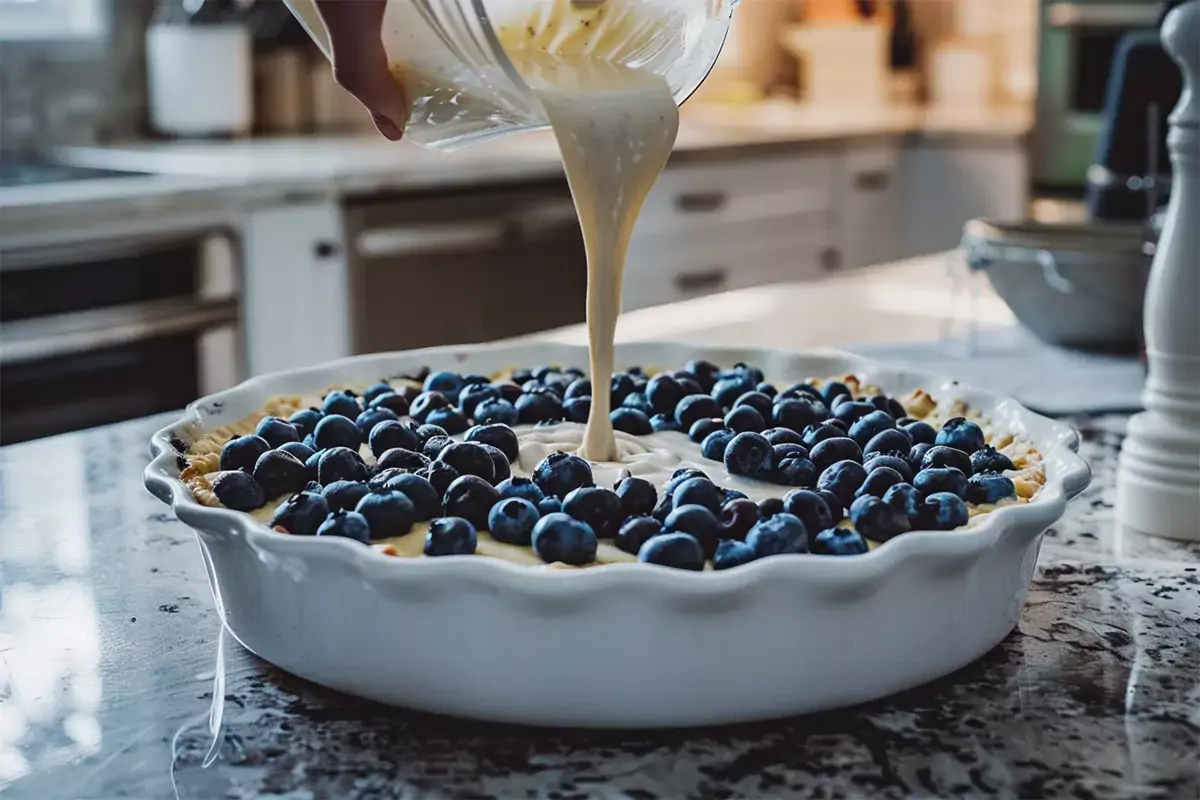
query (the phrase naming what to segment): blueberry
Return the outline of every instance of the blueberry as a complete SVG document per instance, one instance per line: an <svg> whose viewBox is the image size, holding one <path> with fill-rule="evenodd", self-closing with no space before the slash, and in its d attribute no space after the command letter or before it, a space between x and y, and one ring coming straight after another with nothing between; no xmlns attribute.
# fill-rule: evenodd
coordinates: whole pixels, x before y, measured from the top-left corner
<svg viewBox="0 0 1200 800"><path fill-rule="evenodd" d="M353 510L361 499L371 492L369 488L364 482L345 480L339 480L330 483L323 488L321 492L331 511L348 511Z"/></svg>
<svg viewBox="0 0 1200 800"><path fill-rule="evenodd" d="M905 458L896 453L885 453L875 452L864 456L863 465L869 472L878 467L888 467L900 473L905 482L911 482L914 473L910 464Z"/></svg>
<svg viewBox="0 0 1200 800"><path fill-rule="evenodd" d="M682 370L674 373L672 375L678 383L683 392L683 397L699 394L706 394L705 390L692 374Z"/></svg>
<svg viewBox="0 0 1200 800"><path fill-rule="evenodd" d="M1001 472L1014 470L1015 466L1009 457L998 451L990 445L986 445L970 455L970 460L973 472L977 473L984 472Z"/></svg>
<svg viewBox="0 0 1200 800"><path fill-rule="evenodd" d="M672 415L666 414L654 414L650 419L651 426L654 432L662 432L666 431L679 432L680 430L679 426Z"/></svg>
<svg viewBox="0 0 1200 800"><path fill-rule="evenodd" d="M731 408L736 400L741 396L754 390L757 383L744 373L721 378L716 381L710 393L714 400L723 408Z"/></svg>
<svg viewBox="0 0 1200 800"><path fill-rule="evenodd" d="M914 473L922 469L923 465L924 457L928 451L932 449L934 445L927 443L920 443L914 445L909 452L906 458Z"/></svg>
<svg viewBox="0 0 1200 800"><path fill-rule="evenodd" d="M976 423L969 421L962 417L956 417L945 422L936 437L934 444L953 447L970 455L985 446L985 440L983 431Z"/></svg>
<svg viewBox="0 0 1200 800"><path fill-rule="evenodd" d="M932 445L935 443L937 433L935 429L927 423L920 421L916 421L899 426L908 433L915 444L919 444L924 443Z"/></svg>
<svg viewBox="0 0 1200 800"><path fill-rule="evenodd" d="M556 451L543 458L533 470L532 478L545 495L564 497L575 488L594 485L590 464L582 458L571 453Z"/></svg>
<svg viewBox="0 0 1200 800"><path fill-rule="evenodd" d="M495 485L507 479L511 476L511 472L510 463L507 457L500 449L489 444L477 443L479 447L483 448L490 456L493 464L494 472L492 483Z"/></svg>
<svg viewBox="0 0 1200 800"><path fill-rule="evenodd" d="M452 442L441 450L436 460L450 464L462 476L471 475L478 476L490 484L495 483L495 469L491 455L479 444L475 442Z"/></svg>
<svg viewBox="0 0 1200 800"><path fill-rule="evenodd" d="M664 373L655 376L648 381L645 393L653 409L657 413L671 415L685 395L684 390L673 376Z"/></svg>
<svg viewBox="0 0 1200 800"><path fill-rule="evenodd" d="M823 385L821 392L827 406L833 408L832 402L834 398L840 395L851 395L849 388L843 383L836 381L831 381Z"/></svg>
<svg viewBox="0 0 1200 800"><path fill-rule="evenodd" d="M285 452L295 457L305 464L307 474L309 480L315 480L316 476L316 460L309 464L310 459L314 459L317 451L308 445L302 442L288 442L278 448L281 452Z"/></svg>
<svg viewBox="0 0 1200 800"><path fill-rule="evenodd" d="M314 535L321 524L330 512L327 502L321 494L306 491L294 494L276 509L270 523L271 528L282 527L292 534L299 535Z"/></svg>
<svg viewBox="0 0 1200 800"><path fill-rule="evenodd" d="M423 424L427 421L427 417L433 410L450 406L449 401L445 395L437 391L425 391L418 395L410 407L410 416L414 419Z"/></svg>
<svg viewBox="0 0 1200 800"><path fill-rule="evenodd" d="M870 453L906 453L911 449L912 443L907 433L895 428L882 431L871 437L863 447L864 461ZM862 425L868 418L864 418L855 425Z"/></svg>
<svg viewBox="0 0 1200 800"><path fill-rule="evenodd" d="M370 491L380 491L384 489L389 481L401 474L411 474L406 470L394 467L381 470L374 473L366 483L367 486Z"/></svg>
<svg viewBox="0 0 1200 800"><path fill-rule="evenodd" d="M260 507L265 503L267 498L263 488L250 474L241 470L220 473L213 482L213 491L219 501L227 508L238 511L251 511Z"/></svg>
<svg viewBox="0 0 1200 800"><path fill-rule="evenodd" d="M817 482L817 488L830 491L837 497L843 507L848 508L854 500L856 493L865 481L867 476L865 468L857 462L852 460L845 460L834 463L821 472Z"/></svg>
<svg viewBox="0 0 1200 800"><path fill-rule="evenodd" d="M367 519L370 530L370 538L376 540L406 535L411 529L416 517L415 505L403 492L386 490L368 493L358 502L354 510Z"/></svg>
<svg viewBox="0 0 1200 800"><path fill-rule="evenodd" d="M623 516L630 517L647 515L651 514L657 502L657 496L653 484L643 478L635 477L626 477L615 486L615 493L619 499Z"/></svg>
<svg viewBox="0 0 1200 800"><path fill-rule="evenodd" d="M826 555L856 555L865 553L869 551L869 546L861 534L857 530L832 527L818 533L810 544L810 552Z"/></svg>
<svg viewBox="0 0 1200 800"><path fill-rule="evenodd" d="M305 460L305 465L310 477L310 481L315 482L319 486L318 468L320 459L324 451L313 450L313 454Z"/></svg>
<svg viewBox="0 0 1200 800"><path fill-rule="evenodd" d="M564 513L550 513L540 518L533 530L531 541L533 551L547 563L561 562L569 565L580 566L590 563L595 560L598 542L595 532L586 524Z"/></svg>
<svg viewBox="0 0 1200 800"><path fill-rule="evenodd" d="M254 478L262 488L267 498L274 498L286 494L290 494L303 490L309 479L309 472L302 461L285 451L273 450L263 454L257 461L253 471Z"/></svg>
<svg viewBox="0 0 1200 800"><path fill-rule="evenodd" d="M469 426L469 422L466 416L459 409L449 407L433 409L429 412L425 419L426 424L441 426L449 435L456 435L465 432Z"/></svg>
<svg viewBox="0 0 1200 800"><path fill-rule="evenodd" d="M802 436L789 428L775 427L763 431L764 436L772 446L783 444L793 444L802 445L804 444Z"/></svg>
<svg viewBox="0 0 1200 800"><path fill-rule="evenodd" d="M850 425L842 420L831 418L822 422L822 424L837 428L841 432L839 435L847 437Z"/></svg>
<svg viewBox="0 0 1200 800"><path fill-rule="evenodd" d="M449 438L449 433L443 428L439 426L431 424L422 424L415 428L414 432L422 448L431 439L438 437L445 438Z"/></svg>
<svg viewBox="0 0 1200 800"><path fill-rule="evenodd" d="M447 489L443 501L447 514L467 519L479 529L487 529L488 515L492 506L499 500L499 495L495 488L482 478L474 475L463 475L453 481Z"/></svg>
<svg viewBox="0 0 1200 800"><path fill-rule="evenodd" d="M588 397L592 397L592 388L590 380L585 378L581 378L573 381L567 388L563 396L564 401L576 398Z"/></svg>
<svg viewBox="0 0 1200 800"><path fill-rule="evenodd" d="M866 539L881 543L911 530L911 525L904 511L891 506L878 497L867 495L859 497L851 506L849 514L852 525Z"/></svg>
<svg viewBox="0 0 1200 800"><path fill-rule="evenodd" d="M952 447L941 445L935 445L927 450L921 458L921 471L933 468L953 468L959 470L965 476L970 476L974 472L969 456L963 451Z"/></svg>
<svg viewBox="0 0 1200 800"><path fill-rule="evenodd" d="M639 562L653 564L660 566L693 571L703 571L705 557L702 546L695 537L684 533L669 533L653 537L645 542L637 553Z"/></svg>
<svg viewBox="0 0 1200 800"><path fill-rule="evenodd" d="M789 492L783 499L783 508L785 512L793 515L802 521L807 532L811 536L836 524L825 498L813 491L805 489L796 489Z"/></svg>
<svg viewBox="0 0 1200 800"><path fill-rule="evenodd" d="M830 466L841 461L847 461L861 462L862 454L858 444L847 436L822 440L810 449L810 457L817 469L819 474L824 472Z"/></svg>
<svg viewBox="0 0 1200 800"><path fill-rule="evenodd" d="M756 559L779 554L798 553L807 553L807 532L802 521L795 516L786 512L779 512L767 519L757 523L746 536L746 543L753 549Z"/></svg>
<svg viewBox="0 0 1200 800"><path fill-rule="evenodd" d="M524 394L515 401L519 423L532 424L562 420L564 416L562 403L558 396L550 391L545 390L537 392Z"/></svg>
<svg viewBox="0 0 1200 800"><path fill-rule="evenodd" d="M439 461L435 461L430 463L425 467L414 473L428 480L438 494L439 498L443 497L452 482L461 476L451 465Z"/></svg>
<svg viewBox="0 0 1200 800"><path fill-rule="evenodd" d="M706 392L710 391L713 387L720 371L718 367L710 362L701 359L689 361L684 367L684 371L701 386L702 390Z"/></svg>
<svg viewBox="0 0 1200 800"><path fill-rule="evenodd" d="M391 410L384 408L376 408L364 410L354 422L359 431L362 440L368 440L370 434L377 424L387 421L398 421L398 416Z"/></svg>
<svg viewBox="0 0 1200 800"><path fill-rule="evenodd" d="M252 470L259 457L271 449L270 444L264 439L256 435L244 435L232 439L223 446L220 457L220 470L225 471L245 470L248 472Z"/></svg>
<svg viewBox="0 0 1200 800"><path fill-rule="evenodd" d="M368 469L357 451L343 447L335 447L327 450L323 450L319 456L317 465L318 475L317 480L323 486L339 480L358 481L365 481L369 476ZM380 461L382 468L393 466L405 466L402 464L393 464L383 465Z"/></svg>
<svg viewBox="0 0 1200 800"><path fill-rule="evenodd" d="M686 505L699 505L705 507L714 514L719 514L724 503L725 499L723 491L707 478L695 477L684 481L677 486L672 493L671 500L675 508Z"/></svg>
<svg viewBox="0 0 1200 800"><path fill-rule="evenodd" d="M757 384L763 381L765 376L762 370L752 365L747 364L743 362L734 363L733 372L743 374L754 383Z"/></svg>
<svg viewBox="0 0 1200 800"><path fill-rule="evenodd" d="M424 392L439 392L446 396L457 396L462 389L464 384L462 377L457 373L446 371L429 374L423 383Z"/></svg>
<svg viewBox="0 0 1200 800"><path fill-rule="evenodd" d="M450 516L431 520L425 541L424 555L435 557L475 554L477 546L477 533L471 521L459 517Z"/></svg>
<svg viewBox="0 0 1200 800"><path fill-rule="evenodd" d="M302 438L297 430L291 423L276 416L268 416L259 421L254 434L264 439L272 448L278 448L287 442L299 442Z"/></svg>
<svg viewBox="0 0 1200 800"><path fill-rule="evenodd" d="M422 448L422 454L427 458L431 460L435 460L440 456L441 452L452 444L454 444L454 440L447 436L434 436L426 441Z"/></svg>
<svg viewBox="0 0 1200 800"><path fill-rule="evenodd" d="M614 373L611 378L610 385L610 395L612 407L619 406L630 393L634 391L634 378L627 373Z"/></svg>
<svg viewBox="0 0 1200 800"><path fill-rule="evenodd" d="M441 515L443 510L441 499L442 493L439 493L432 483L424 477L409 473L401 473L385 482L384 487L389 490L403 493L413 505L414 511L414 520L419 521L424 521L432 519Z"/></svg>
<svg viewBox="0 0 1200 800"><path fill-rule="evenodd" d="M806 396L805 397L781 399L776 402L772 410L772 420L774 425L791 429L798 432L805 430L808 426L821 421L825 419L828 413L826 407L818 401Z"/></svg>
<svg viewBox="0 0 1200 800"><path fill-rule="evenodd" d="M524 382L521 387L524 393L536 393L544 391L550 391L539 381L535 379L531 379L531 380ZM550 393L556 395L560 400L563 394L551 391Z"/></svg>
<svg viewBox="0 0 1200 800"><path fill-rule="evenodd" d="M536 506L527 500L514 497L502 500L493 506L488 515L488 528L495 539L500 542L517 545L529 545L533 529L540 517Z"/></svg>
<svg viewBox="0 0 1200 800"><path fill-rule="evenodd" d="M845 394L840 394L833 397L828 406L831 411L840 407L841 405L852 402L854 399L851 395ZM843 424L848 430L849 423L843 422Z"/></svg>
<svg viewBox="0 0 1200 800"><path fill-rule="evenodd" d="M539 513L543 517L553 513L562 513L562 501L556 497L544 497L536 503Z"/></svg>
<svg viewBox="0 0 1200 800"><path fill-rule="evenodd" d="M381 422L371 429L368 440L371 451L377 458L388 450L395 448L402 448L406 450L415 451L419 448L420 444L411 422L389 421Z"/></svg>
<svg viewBox="0 0 1200 800"><path fill-rule="evenodd" d="M480 384L466 384L458 395L458 405L465 417L475 417L479 405L487 400L500 400L500 392L498 388L488 383Z"/></svg>
<svg viewBox="0 0 1200 800"><path fill-rule="evenodd" d="M331 513L317 529L316 535L351 539L366 545L369 541L370 535L370 527L368 521L362 515L352 511L336 510Z"/></svg>
<svg viewBox="0 0 1200 800"><path fill-rule="evenodd" d="M516 498L524 499L536 505L544 496L539 487L530 479L525 477L514 476L495 485L501 499Z"/></svg>
<svg viewBox="0 0 1200 800"><path fill-rule="evenodd" d="M729 539L744 540L749 531L758 521L758 507L753 501L743 498L727 500L721 509L719 519L721 526L720 539Z"/></svg>
<svg viewBox="0 0 1200 800"><path fill-rule="evenodd" d="M307 436L311 435L314 431L316 425L323 416L322 412L315 408L311 408L295 412L288 419L302 439Z"/></svg>
<svg viewBox="0 0 1200 800"><path fill-rule="evenodd" d="M882 498L885 503L904 514L912 524L918 520L922 510L924 501L922 494L915 487L908 483L900 483L891 487L883 494Z"/></svg>
<svg viewBox="0 0 1200 800"><path fill-rule="evenodd" d="M532 378L539 382L543 383L561 374L561 368L558 366L542 365L534 368L532 372Z"/></svg>
<svg viewBox="0 0 1200 800"><path fill-rule="evenodd" d="M518 369L511 374L510 379L513 383L522 384L534 378L533 370L527 369Z"/></svg>
<svg viewBox="0 0 1200 800"><path fill-rule="evenodd" d="M728 569L748 563L756 559L755 552L751 546L742 541L730 539L719 542L713 557L713 566L715 570Z"/></svg>
<svg viewBox="0 0 1200 800"><path fill-rule="evenodd" d="M738 490L727 488L722 488L724 499L726 503L736 499L748 499L746 494Z"/></svg>
<svg viewBox="0 0 1200 800"><path fill-rule="evenodd" d="M698 444L702 443L711 434L716 431L725 429L723 419L719 418L702 418L694 422L688 430L688 435L690 440Z"/></svg>
<svg viewBox="0 0 1200 800"><path fill-rule="evenodd" d="M746 432L738 434L731 439L726 448L723 461L729 474L768 479L771 473L771 446L764 437L759 434Z"/></svg>
<svg viewBox="0 0 1200 800"><path fill-rule="evenodd" d="M616 409L610 413L610 420L613 426L614 430L637 436L647 435L653 432L649 418L645 412L631 408L622 407Z"/></svg>
<svg viewBox="0 0 1200 800"><path fill-rule="evenodd" d="M1015 497L1015 486L1011 479L998 473L988 472L974 474L968 480L967 501L978 504L994 504L1001 500Z"/></svg>
<svg viewBox="0 0 1200 800"><path fill-rule="evenodd" d="M761 521L768 519L784 511L784 504L782 498L772 497L764 499L757 504L758 512L758 520Z"/></svg>
<svg viewBox="0 0 1200 800"><path fill-rule="evenodd" d="M835 525L845 517L845 508L839 497L826 489L818 489L817 494L825 500L826 504L830 511L832 522Z"/></svg>
<svg viewBox="0 0 1200 800"><path fill-rule="evenodd" d="M327 415L339 415L353 421L361 413L362 409L357 398L351 393L341 390L335 390L325 396L322 403L322 411Z"/></svg>
<svg viewBox="0 0 1200 800"><path fill-rule="evenodd" d="M829 439L846 437L847 429L838 424L836 420L827 420L805 427L801 435L802 443L811 450L820 442Z"/></svg>
<svg viewBox="0 0 1200 800"><path fill-rule="evenodd" d="M852 425L861 418L878 411L873 404L863 401L850 401L837 406L833 411L833 418L843 421L848 425Z"/></svg>
<svg viewBox="0 0 1200 800"><path fill-rule="evenodd" d="M567 494L563 502L563 512L589 525L598 538L606 539L615 537L623 517L620 497L611 490L599 487L580 487Z"/></svg>
<svg viewBox="0 0 1200 800"><path fill-rule="evenodd" d="M895 485L905 483L904 476L896 470L886 466L876 466L868 472L866 479L856 493L854 497L872 496L881 498L888 489Z"/></svg>
<svg viewBox="0 0 1200 800"><path fill-rule="evenodd" d="M733 408L724 418L724 423L726 427L738 433L746 432L761 433L766 426L763 417L754 407L746 405Z"/></svg>
<svg viewBox="0 0 1200 800"><path fill-rule="evenodd" d="M663 528L665 533L687 533L694 537L700 544L705 557L711 557L719 540L721 532L721 525L715 514L706 507L698 505L683 505L677 507L667 515Z"/></svg>
<svg viewBox="0 0 1200 800"><path fill-rule="evenodd" d="M964 500L956 494L948 492L935 492L926 496L919 522L921 526L936 530L950 530L967 524L969 520L969 510Z"/></svg>
<svg viewBox="0 0 1200 800"><path fill-rule="evenodd" d="M701 419L711 419L723 416L723 410L717 401L707 394L687 395L679 402L675 410L675 418L681 429L691 431L692 426Z"/></svg>
<svg viewBox="0 0 1200 800"><path fill-rule="evenodd" d="M783 390L779 395L779 399L788 399L808 397L824 406L827 406L826 398L821 392L809 383L801 382L790 386Z"/></svg>
<svg viewBox="0 0 1200 800"><path fill-rule="evenodd" d="M565 418L569 421L579 423L586 423L591 411L591 397L577 397L563 402L563 411Z"/></svg>
<svg viewBox="0 0 1200 800"><path fill-rule="evenodd" d="M803 445L790 442L772 445L772 463L773 467L778 465L787 458L808 458L808 451Z"/></svg>
<svg viewBox="0 0 1200 800"><path fill-rule="evenodd" d="M376 469L400 468L414 473L427 467L430 463L430 459L420 453L400 447L390 448L378 457Z"/></svg>
<svg viewBox="0 0 1200 800"><path fill-rule="evenodd" d="M390 410L399 417L407 416L409 412L409 402L404 395L393 391L378 395L369 402L368 409L384 408Z"/></svg>
<svg viewBox="0 0 1200 800"><path fill-rule="evenodd" d="M814 486L818 476L815 466L809 459L801 457L787 457L778 464L772 471L772 481L778 484L786 486L809 487Z"/></svg>
<svg viewBox="0 0 1200 800"><path fill-rule="evenodd" d="M615 541L616 546L623 551L637 556L637 554L646 541L662 533L662 526L660 522L649 516L633 516L626 520L618 530Z"/></svg>
<svg viewBox="0 0 1200 800"><path fill-rule="evenodd" d="M323 450L338 447L342 447L357 451L361 444L363 437L356 425L350 418L339 414L328 414L317 425L314 432L314 438L316 445L316 449Z"/></svg>
<svg viewBox="0 0 1200 800"><path fill-rule="evenodd" d="M872 412L860 418L852 423L848 435L863 448L880 433L895 428L895 420L884 411L873 410ZM905 435L897 433L901 438Z"/></svg>
<svg viewBox="0 0 1200 800"><path fill-rule="evenodd" d="M931 467L922 470L914 478L913 485L926 496L935 493L951 493L965 500L968 486L967 479L963 472L953 467Z"/></svg>
<svg viewBox="0 0 1200 800"><path fill-rule="evenodd" d="M502 398L485 400L476 406L474 416L476 422L481 425L502 424L510 426L518 424L518 413L515 407L509 400Z"/></svg>
<svg viewBox="0 0 1200 800"><path fill-rule="evenodd" d="M760 382L756 387L756 391L761 393L772 399L778 395L778 389L772 384L768 382Z"/></svg>
<svg viewBox="0 0 1200 800"><path fill-rule="evenodd" d="M641 392L633 392L626 396L617 410L625 409L634 410L644 415L648 420L653 411L649 402Z"/></svg>
<svg viewBox="0 0 1200 800"><path fill-rule="evenodd" d="M697 468L682 466L673 471L667 483L664 487L664 495L669 497L676 487L681 483L686 480L697 477L709 478L703 470Z"/></svg>
<svg viewBox="0 0 1200 800"><path fill-rule="evenodd" d="M362 394L362 403L369 408L372 402L379 397L385 394L394 393L392 386L386 382L379 382L365 389Z"/></svg>

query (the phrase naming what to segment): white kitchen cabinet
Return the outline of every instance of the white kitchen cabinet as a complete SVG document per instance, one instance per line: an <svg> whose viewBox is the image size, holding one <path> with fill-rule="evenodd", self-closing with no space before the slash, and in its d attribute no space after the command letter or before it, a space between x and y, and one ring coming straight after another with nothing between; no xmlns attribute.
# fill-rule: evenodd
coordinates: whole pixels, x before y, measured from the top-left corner
<svg viewBox="0 0 1200 800"><path fill-rule="evenodd" d="M901 184L901 149L898 137L877 140L849 141L843 151L835 181L836 216L839 246L836 259L831 259L830 267L836 268L857 267L887 262L899 258L901 250L901 216L903 201L903 188Z"/></svg>
<svg viewBox="0 0 1200 800"><path fill-rule="evenodd" d="M343 229L343 216L338 202L318 199L268 207L251 212L242 227L245 260L242 316L249 374L253 375L314 364L351 355L349 272Z"/></svg>
<svg viewBox="0 0 1200 800"><path fill-rule="evenodd" d="M907 257L942 251L958 247L965 222L976 217L1022 218L1027 212L1028 163L1023 142L1015 138L924 139L903 149L902 162L900 222L901 226L901 255Z"/></svg>

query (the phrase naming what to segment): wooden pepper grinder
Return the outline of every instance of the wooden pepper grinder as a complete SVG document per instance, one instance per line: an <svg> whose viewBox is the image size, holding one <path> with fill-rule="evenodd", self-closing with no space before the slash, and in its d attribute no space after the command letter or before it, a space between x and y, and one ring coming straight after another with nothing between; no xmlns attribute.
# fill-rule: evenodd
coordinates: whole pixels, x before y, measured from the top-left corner
<svg viewBox="0 0 1200 800"><path fill-rule="evenodd" d="M1171 538L1200 540L1200 86L1200 0L1192 0L1176 7L1164 19L1161 35L1164 47L1181 68L1184 88L1169 121L1168 147L1173 167L1172 189L1164 229L1153 261L1145 302L1145 334L1148 374L1142 398L1146 411L1131 418L1119 462L1116 514L1119 525L1144 533Z"/></svg>

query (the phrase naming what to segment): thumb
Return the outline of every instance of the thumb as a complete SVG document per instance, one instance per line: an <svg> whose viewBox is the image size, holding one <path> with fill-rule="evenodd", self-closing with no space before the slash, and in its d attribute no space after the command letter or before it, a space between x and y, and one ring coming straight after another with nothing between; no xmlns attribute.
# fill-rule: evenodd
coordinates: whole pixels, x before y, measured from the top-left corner
<svg viewBox="0 0 1200 800"><path fill-rule="evenodd" d="M381 38L381 32L386 0L318 0L317 5L328 31L332 50L334 75L337 82L369 110L376 126L387 139L396 140L400 138L408 118L410 106L403 85L393 77Z"/></svg>

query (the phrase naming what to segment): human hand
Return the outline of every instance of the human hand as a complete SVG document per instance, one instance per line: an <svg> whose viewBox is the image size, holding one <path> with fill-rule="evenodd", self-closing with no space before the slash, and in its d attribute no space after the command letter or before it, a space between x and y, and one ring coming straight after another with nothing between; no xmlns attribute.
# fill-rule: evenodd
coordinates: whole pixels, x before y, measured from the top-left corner
<svg viewBox="0 0 1200 800"><path fill-rule="evenodd" d="M400 139L407 121L410 107L404 88L391 74L381 38L381 32L386 0L317 0L317 6L328 31L332 53L334 75L337 82L367 108L379 132L393 142Z"/></svg>

